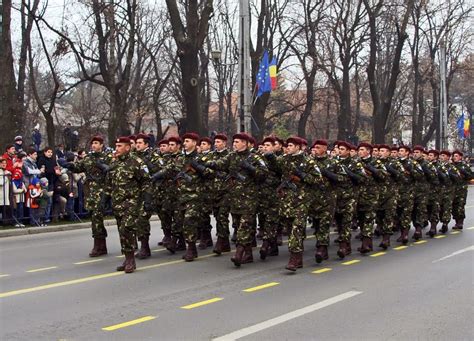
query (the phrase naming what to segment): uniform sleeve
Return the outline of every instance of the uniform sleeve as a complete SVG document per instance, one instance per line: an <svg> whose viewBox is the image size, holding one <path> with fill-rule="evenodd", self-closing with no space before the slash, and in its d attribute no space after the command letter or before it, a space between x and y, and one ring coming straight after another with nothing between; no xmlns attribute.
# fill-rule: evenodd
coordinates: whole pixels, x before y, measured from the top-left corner
<svg viewBox="0 0 474 341"><path fill-rule="evenodd" d="M323 183L323 179L320 168L319 167L313 160L308 160L305 171L307 175L304 180L307 183L311 185L321 184Z"/></svg>

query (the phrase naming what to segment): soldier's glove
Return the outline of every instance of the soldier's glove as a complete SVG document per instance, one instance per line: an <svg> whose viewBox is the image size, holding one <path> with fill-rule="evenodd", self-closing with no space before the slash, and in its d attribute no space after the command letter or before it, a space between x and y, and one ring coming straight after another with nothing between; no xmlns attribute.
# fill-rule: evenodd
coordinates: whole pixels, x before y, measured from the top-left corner
<svg viewBox="0 0 474 341"><path fill-rule="evenodd" d="M165 171L163 170L161 170L151 176L151 181L154 183L159 181L165 179Z"/></svg>
<svg viewBox="0 0 474 341"><path fill-rule="evenodd" d="M96 163L96 165L99 169L105 173L106 173L110 170L110 166L106 164L99 160Z"/></svg>
<svg viewBox="0 0 474 341"><path fill-rule="evenodd" d="M399 173L398 172L392 165L387 165L386 168L389 173L393 176L397 177Z"/></svg>
<svg viewBox="0 0 474 341"><path fill-rule="evenodd" d="M256 167L251 164L246 160L243 160L241 164L241 168L242 168L248 171L251 175L255 175L256 173Z"/></svg>
<svg viewBox="0 0 474 341"><path fill-rule="evenodd" d="M152 194L147 192L144 192L143 195L144 208L145 212L150 213L154 211L154 207Z"/></svg>
<svg viewBox="0 0 474 341"><path fill-rule="evenodd" d="M339 180L337 174L336 174L332 172L327 169L322 169L321 172L321 174L333 182L337 183Z"/></svg>
<svg viewBox="0 0 474 341"><path fill-rule="evenodd" d="M362 181L362 177L359 175L355 173L348 169L346 169L346 172L349 177L350 177L353 182L357 184L361 182Z"/></svg>
<svg viewBox="0 0 474 341"><path fill-rule="evenodd" d="M201 164L196 160L192 160L190 164L192 168L196 170L196 172L200 174L201 175L203 175L206 169L206 167L202 164Z"/></svg>
<svg viewBox="0 0 474 341"><path fill-rule="evenodd" d="M411 163L407 163L405 168L411 173L412 171L413 173L413 164Z"/></svg>
<svg viewBox="0 0 474 341"><path fill-rule="evenodd" d="M438 172L438 176L442 183L446 182L446 181L448 177L444 172Z"/></svg>
<svg viewBox="0 0 474 341"><path fill-rule="evenodd" d="M434 174L433 173L431 169L425 164L422 164L422 169L425 174L426 175L430 177Z"/></svg>
<svg viewBox="0 0 474 341"><path fill-rule="evenodd" d="M366 167L372 174L374 178L379 179L383 178L382 177L381 171L371 164L367 164Z"/></svg>
<svg viewBox="0 0 474 341"><path fill-rule="evenodd" d="M217 163L214 161L209 161L204 164L205 166L206 167L212 169L216 169L217 167Z"/></svg>
<svg viewBox="0 0 474 341"><path fill-rule="evenodd" d="M307 173L298 168L292 173L295 175L303 181L304 181L305 177L306 179Z"/></svg>
<svg viewBox="0 0 474 341"><path fill-rule="evenodd" d="M104 211L106 209L107 203L110 199L110 196L106 194L103 193L100 197L99 205L99 209L102 211Z"/></svg>
<svg viewBox="0 0 474 341"><path fill-rule="evenodd" d="M267 160L272 161L276 159L276 155L272 152L268 152L270 153L264 153L264 156Z"/></svg>
<svg viewBox="0 0 474 341"><path fill-rule="evenodd" d="M460 179L460 175L458 173L451 170L448 170L449 177L454 180L458 180Z"/></svg>

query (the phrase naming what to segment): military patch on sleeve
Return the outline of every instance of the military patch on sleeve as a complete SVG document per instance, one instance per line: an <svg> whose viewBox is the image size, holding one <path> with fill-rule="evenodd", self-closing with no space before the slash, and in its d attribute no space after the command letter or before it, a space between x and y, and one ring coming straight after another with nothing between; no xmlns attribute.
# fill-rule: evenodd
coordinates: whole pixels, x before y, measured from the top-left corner
<svg viewBox="0 0 474 341"><path fill-rule="evenodd" d="M144 165L141 165L141 169L146 173L149 174L149 170L146 164L142 164Z"/></svg>

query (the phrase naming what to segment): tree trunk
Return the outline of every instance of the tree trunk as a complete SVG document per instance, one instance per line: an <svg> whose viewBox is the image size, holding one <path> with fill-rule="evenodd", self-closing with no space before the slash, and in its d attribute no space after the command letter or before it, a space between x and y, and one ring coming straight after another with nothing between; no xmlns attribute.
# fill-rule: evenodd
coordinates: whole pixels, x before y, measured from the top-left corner
<svg viewBox="0 0 474 341"><path fill-rule="evenodd" d="M198 50L189 49L191 50L184 51L179 55L182 80L182 93L185 104L186 126L186 130L190 131L194 131L201 135L202 131L200 112L201 110L201 104L199 86L199 67Z"/></svg>
<svg viewBox="0 0 474 341"><path fill-rule="evenodd" d="M349 71L350 71L348 66L344 65L343 68L343 72L342 87L340 97L340 110L338 116L338 134L337 138L340 140L346 140L349 134L350 130L351 108L350 78Z"/></svg>
<svg viewBox="0 0 474 341"><path fill-rule="evenodd" d="M312 75L307 79L306 86L307 90L306 91L306 103L304 111L302 113L298 122L298 136L305 138L306 136L306 127L308 120L311 115L313 107L314 99L314 76Z"/></svg>

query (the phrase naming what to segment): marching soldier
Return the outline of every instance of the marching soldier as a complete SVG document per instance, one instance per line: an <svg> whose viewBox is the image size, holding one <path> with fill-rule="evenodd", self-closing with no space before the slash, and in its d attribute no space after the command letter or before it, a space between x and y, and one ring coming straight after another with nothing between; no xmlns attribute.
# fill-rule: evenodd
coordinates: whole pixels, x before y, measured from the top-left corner
<svg viewBox="0 0 474 341"><path fill-rule="evenodd" d="M452 164L450 162L451 153L446 150L440 151L440 164L438 169L441 181L440 190L440 219L442 226L440 232L444 234L448 232L448 225L451 219L451 215L454 196L454 193L457 183L461 182L461 175L458 169Z"/></svg>
<svg viewBox="0 0 474 341"><path fill-rule="evenodd" d="M428 199L427 206L427 210L428 216L427 218L430 223L430 229L427 233L432 239L437 233L437 224L439 223L440 203L440 194L439 192L440 178L438 170L439 166L439 151L434 149L428 151L428 166L434 170L432 171L436 174L436 178L432 180L427 193Z"/></svg>
<svg viewBox="0 0 474 341"><path fill-rule="evenodd" d="M465 208L468 188L468 184L470 180L474 179L474 172L470 168L468 164L463 161L463 154L460 150L455 150L452 155L453 164L460 174L461 178L455 185L454 194L452 213L453 217L455 220L455 225L452 229L458 230L462 230L465 217Z"/></svg>
<svg viewBox="0 0 474 341"><path fill-rule="evenodd" d="M213 246L212 233L211 235L212 227L210 217L212 213L213 202L212 191L213 188L212 181L206 181L204 185L205 187L202 196L203 204L201 208L202 218L202 222L200 226L200 232L199 236L200 242L198 248L202 250ZM204 163L212 159L211 152L212 144L212 140L207 137L202 137L199 144L200 148L200 161Z"/></svg>

